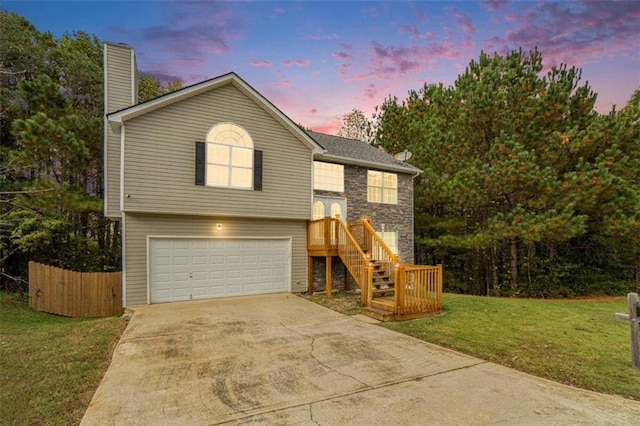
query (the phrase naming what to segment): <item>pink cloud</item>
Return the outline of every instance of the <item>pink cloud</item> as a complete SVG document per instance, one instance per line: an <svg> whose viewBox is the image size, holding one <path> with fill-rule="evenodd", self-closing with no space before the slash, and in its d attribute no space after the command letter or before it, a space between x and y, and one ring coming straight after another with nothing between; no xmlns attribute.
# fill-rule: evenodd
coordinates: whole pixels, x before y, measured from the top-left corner
<svg viewBox="0 0 640 426"><path fill-rule="evenodd" d="M451 17L453 17L457 24L462 30L465 33L470 34L475 33L476 29L475 25L469 16L459 11L455 8L448 8L448 12Z"/></svg>
<svg viewBox="0 0 640 426"><path fill-rule="evenodd" d="M251 64L252 66L257 67L271 67L272 65L272 63L270 61L266 60L263 60L259 61L252 61Z"/></svg>
<svg viewBox="0 0 640 426"><path fill-rule="evenodd" d="M381 70L385 73L392 72L397 72L402 75L411 70L420 70L420 63L416 60L421 54L421 47L398 47L392 46L384 47L380 44L376 42L372 42L373 47L378 63L377 68Z"/></svg>
<svg viewBox="0 0 640 426"><path fill-rule="evenodd" d="M345 50L351 50L353 47L353 45L348 43L341 43L341 47Z"/></svg>
<svg viewBox="0 0 640 426"><path fill-rule="evenodd" d="M293 61L289 60L286 60L282 61L282 64L286 67L291 67L293 65Z"/></svg>
<svg viewBox="0 0 640 426"><path fill-rule="evenodd" d="M427 14L419 9L418 4L414 3L411 3L411 8L414 15L418 21L419 22L424 24L428 21L428 17Z"/></svg>
<svg viewBox="0 0 640 426"><path fill-rule="evenodd" d="M315 115L317 114L317 109L315 108L310 109L308 112L310 113L308 114Z"/></svg>
<svg viewBox="0 0 640 426"><path fill-rule="evenodd" d="M310 64L310 60L305 60L297 59L295 62L297 66L302 67L308 67Z"/></svg>
<svg viewBox="0 0 640 426"><path fill-rule="evenodd" d="M233 52L232 42L243 37L248 24L245 15L237 14L234 8L225 3L193 2L161 2L158 6L167 18L156 25L150 26L141 25L135 28L121 26L108 28L108 33L117 34L118 40L125 40L132 45L139 48L139 57L145 68L145 72L160 76L165 75L180 75L184 83L189 84L212 76L198 74L188 75L184 70L203 69L213 55L226 55ZM162 52L153 56L145 56L145 52Z"/></svg>
<svg viewBox="0 0 640 426"><path fill-rule="evenodd" d="M420 30L414 25L409 25L397 24L400 33L408 34L408 35L416 37L419 37L421 34Z"/></svg>
<svg viewBox="0 0 640 426"><path fill-rule="evenodd" d="M378 92L375 84L371 83L365 87L364 92L365 97L371 99L376 99L376 96Z"/></svg>
<svg viewBox="0 0 640 426"><path fill-rule="evenodd" d="M579 3L564 4L560 3L538 3L535 7L516 13L507 15L507 20L517 25L501 37L495 37L485 42L486 46L502 53L518 47L528 50L537 47L542 52L546 68L563 63L579 66L591 60L599 59L603 56L621 54L637 55L640 48L640 7L632 2L599 2L586 1Z"/></svg>
<svg viewBox="0 0 640 426"><path fill-rule="evenodd" d="M503 10L508 7L510 2L509 1L501 0L486 0L481 2L481 5L485 8L492 12L498 12Z"/></svg>
<svg viewBox="0 0 640 426"><path fill-rule="evenodd" d="M335 134L340 124L341 124L340 119L332 119L330 121L315 125L311 126L312 130L320 133L331 134Z"/></svg>
<svg viewBox="0 0 640 426"><path fill-rule="evenodd" d="M284 74L280 73L278 77L278 81L275 84L276 87L281 88L286 88L290 87L292 83Z"/></svg>
<svg viewBox="0 0 640 426"><path fill-rule="evenodd" d="M369 59L354 63L351 56L347 56L344 52L334 53L334 58L342 61L338 71L338 74L344 82L359 81L375 78L386 80L396 79L410 73L419 72L434 65L440 59L457 60L461 55L461 49L472 50L474 45L468 36L462 44L456 44L451 41L440 42L432 42L426 45L402 46L384 46L375 40L371 42L372 50ZM364 92L366 98L370 95L371 89Z"/></svg>
<svg viewBox="0 0 640 426"><path fill-rule="evenodd" d="M311 35L310 34L309 39L314 40L320 40L320 37L316 35Z"/></svg>
<svg viewBox="0 0 640 426"><path fill-rule="evenodd" d="M517 22L518 20L518 14L514 13L510 13L506 15L505 16L505 21L508 22Z"/></svg>
<svg viewBox="0 0 640 426"><path fill-rule="evenodd" d="M352 59L352 56L346 53L341 51L342 52L337 52L332 54L333 57L338 60L343 60Z"/></svg>

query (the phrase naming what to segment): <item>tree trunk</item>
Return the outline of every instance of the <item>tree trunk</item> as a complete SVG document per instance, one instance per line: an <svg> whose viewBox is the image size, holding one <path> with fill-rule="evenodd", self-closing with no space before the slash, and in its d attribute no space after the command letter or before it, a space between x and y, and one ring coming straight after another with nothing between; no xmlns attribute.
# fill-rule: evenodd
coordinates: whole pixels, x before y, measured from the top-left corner
<svg viewBox="0 0 640 426"><path fill-rule="evenodd" d="M501 296L499 278L498 272L497 257L497 249L495 243L491 250L491 258L492 280L492 290L493 296Z"/></svg>
<svg viewBox="0 0 640 426"><path fill-rule="evenodd" d="M519 291L518 288L518 249L517 238L515 237L510 240L510 261L511 283L511 289L512 295L517 295Z"/></svg>

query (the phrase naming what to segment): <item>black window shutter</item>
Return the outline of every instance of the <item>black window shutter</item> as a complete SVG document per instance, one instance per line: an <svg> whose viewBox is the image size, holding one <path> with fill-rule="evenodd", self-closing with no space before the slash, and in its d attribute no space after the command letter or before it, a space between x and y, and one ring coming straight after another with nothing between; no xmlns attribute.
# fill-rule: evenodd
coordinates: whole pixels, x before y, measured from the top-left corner
<svg viewBox="0 0 640 426"><path fill-rule="evenodd" d="M205 186L205 142L196 142L195 161L195 185Z"/></svg>
<svg viewBox="0 0 640 426"><path fill-rule="evenodd" d="M254 150L254 184L253 186L255 191L262 191L262 183L263 161L263 152L259 150Z"/></svg>

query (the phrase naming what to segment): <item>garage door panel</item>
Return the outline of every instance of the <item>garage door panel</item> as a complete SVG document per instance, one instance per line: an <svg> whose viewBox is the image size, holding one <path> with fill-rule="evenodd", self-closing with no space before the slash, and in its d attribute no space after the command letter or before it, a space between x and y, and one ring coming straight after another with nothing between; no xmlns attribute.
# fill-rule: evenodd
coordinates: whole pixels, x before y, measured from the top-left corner
<svg viewBox="0 0 640 426"><path fill-rule="evenodd" d="M232 280L236 280L241 278L242 276L242 271L238 269L234 270L228 270L227 273L227 279Z"/></svg>
<svg viewBox="0 0 640 426"><path fill-rule="evenodd" d="M223 271L211 271L210 273L210 277L212 281L223 280L225 277L225 272Z"/></svg>
<svg viewBox="0 0 640 426"><path fill-rule="evenodd" d="M241 295L242 293L242 285L238 283L239 284L231 284L227 285L227 294L230 295Z"/></svg>
<svg viewBox="0 0 640 426"><path fill-rule="evenodd" d="M244 255L242 260L244 265L252 264L256 264L257 262L257 257L255 254L251 254L249 255Z"/></svg>

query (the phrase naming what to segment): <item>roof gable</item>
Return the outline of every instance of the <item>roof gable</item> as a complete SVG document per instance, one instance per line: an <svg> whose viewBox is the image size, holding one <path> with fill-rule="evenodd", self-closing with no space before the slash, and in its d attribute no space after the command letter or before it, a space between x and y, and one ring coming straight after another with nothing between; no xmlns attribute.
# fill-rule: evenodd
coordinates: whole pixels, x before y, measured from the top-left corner
<svg viewBox="0 0 640 426"><path fill-rule="evenodd" d="M315 155L315 160L325 160L331 162L344 164L359 165L365 167L370 167L410 174L416 174L421 173L421 170L405 162L397 160L391 155L363 141L318 133L309 131L308 134L320 145L325 149L325 153L319 153Z"/></svg>
<svg viewBox="0 0 640 426"><path fill-rule="evenodd" d="M127 121L172 104L227 85L232 85L252 100L306 145L313 150L314 154L325 152L320 145L275 106L236 74L233 72L198 83L127 108L107 114L107 119L112 128L117 128Z"/></svg>

